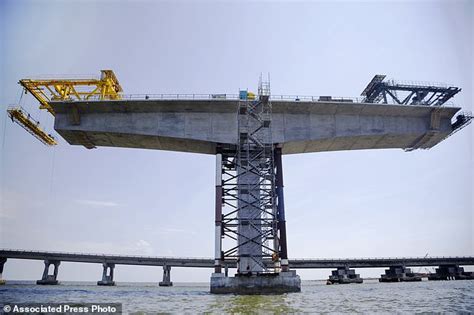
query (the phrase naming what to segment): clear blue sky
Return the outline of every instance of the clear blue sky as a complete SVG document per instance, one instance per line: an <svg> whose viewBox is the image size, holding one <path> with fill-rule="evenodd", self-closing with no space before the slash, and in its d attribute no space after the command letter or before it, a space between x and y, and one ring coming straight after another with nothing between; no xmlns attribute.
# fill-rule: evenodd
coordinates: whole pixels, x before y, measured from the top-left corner
<svg viewBox="0 0 474 315"><path fill-rule="evenodd" d="M272 94L358 96L374 74L387 74L390 78L451 83L464 89L453 101L466 110L473 110L473 1L255 2L64 1L0 1L0 103L1 179L0 248L9 248L123 254L213 257L214 156L132 149L102 148L91 150L67 144L62 138L56 148L47 148L5 117L5 106L17 103L20 95L18 79L47 74L99 74L99 69L114 69L126 93L237 93L239 88L256 89L260 72L271 72ZM473 255L473 127L468 127L429 151L375 150L305 154L284 157L284 165L289 255L296 258L450 255ZM63 263L59 272L60 280L99 280L102 271L99 265ZM8 279L40 279L43 262L12 261L6 263L4 277ZM161 267L120 267L116 269L116 281L160 281ZM208 281L211 270L175 269L171 271L173 281ZM22 104L51 131L53 122L51 116L37 109L37 104L29 95ZM325 278L330 270L299 272L303 279ZM378 276L381 270L359 270L363 276Z"/></svg>

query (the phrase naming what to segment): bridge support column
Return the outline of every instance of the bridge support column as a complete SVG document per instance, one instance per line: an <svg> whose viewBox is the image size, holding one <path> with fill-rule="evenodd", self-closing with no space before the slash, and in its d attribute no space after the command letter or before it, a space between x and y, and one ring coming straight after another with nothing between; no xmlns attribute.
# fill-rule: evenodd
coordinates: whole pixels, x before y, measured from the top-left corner
<svg viewBox="0 0 474 315"><path fill-rule="evenodd" d="M465 272L463 267L459 267L459 265L440 265L439 268L436 268L436 273L428 276L428 280L473 280L474 278L474 272Z"/></svg>
<svg viewBox="0 0 474 315"><path fill-rule="evenodd" d="M283 188L281 160L281 150L276 150L272 137L272 107L270 103L270 83L260 80L257 98L253 97L246 91L239 91L239 102L237 112L238 131L236 148L229 147L217 152L216 188L222 185L222 190L216 189L216 246L215 257L216 265L215 272L211 275L210 288L211 293L255 294L297 292L301 290L301 282L295 271L289 271L286 244L286 236L283 195ZM231 260L236 261L237 271L234 277L229 277L221 272L222 263ZM229 238L222 242L222 237ZM223 229L218 228L219 222ZM224 203L227 209L222 209Z"/></svg>
<svg viewBox="0 0 474 315"><path fill-rule="evenodd" d="M159 286L171 286L174 284L171 282L171 278L170 274L171 270L171 266L164 265L163 268L163 281L159 282Z"/></svg>
<svg viewBox="0 0 474 315"><path fill-rule="evenodd" d="M60 261L52 260L45 260L44 262L45 266L42 278L41 280L37 280L36 284L41 285L57 285L58 283L57 277L59 269ZM53 274L49 274L49 269L50 265L54 265L54 269Z"/></svg>
<svg viewBox="0 0 474 315"><path fill-rule="evenodd" d="M280 147L276 147L274 150L274 160L276 171L275 181L277 202L277 216L278 220L279 242L280 250L279 255L281 259L281 269L284 273L289 270L287 247L286 224L285 214L284 199L283 169L282 164L282 152Z"/></svg>
<svg viewBox="0 0 474 315"><path fill-rule="evenodd" d="M359 274L356 274L354 269L349 269L348 265L343 267L338 267L336 271L332 271L332 273L329 277L327 284L335 284L335 283L339 284L360 283L364 282L363 281Z"/></svg>
<svg viewBox="0 0 474 315"><path fill-rule="evenodd" d="M8 258L0 258L0 285L3 285L7 282L3 279L2 274L3 274L4 264L6 263L7 259Z"/></svg>
<svg viewBox="0 0 474 315"><path fill-rule="evenodd" d="M404 282L421 281L421 276L412 272L410 268L406 268L405 266L391 266L390 268L385 270L385 274L381 275L380 279L379 277L379 282Z"/></svg>
<svg viewBox="0 0 474 315"><path fill-rule="evenodd" d="M222 154L218 153L216 156L216 169L215 206L215 252L214 273L221 273L221 269L223 257L222 248L222 229L223 231L222 222L222 201L223 197L222 178Z"/></svg>
<svg viewBox="0 0 474 315"><path fill-rule="evenodd" d="M103 263L103 269L102 280L98 281L97 284L101 286L114 286L115 284L114 279L113 281L114 271L115 264L109 263Z"/></svg>

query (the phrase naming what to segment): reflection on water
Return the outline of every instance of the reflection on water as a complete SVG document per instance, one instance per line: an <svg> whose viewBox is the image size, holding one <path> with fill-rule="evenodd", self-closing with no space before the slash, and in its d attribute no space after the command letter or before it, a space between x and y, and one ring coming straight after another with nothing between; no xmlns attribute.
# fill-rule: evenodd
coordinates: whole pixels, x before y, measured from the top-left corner
<svg viewBox="0 0 474 315"><path fill-rule="evenodd" d="M287 300L289 295L285 294L286 295L251 295L233 296L225 310L231 313L249 313L254 312L257 310L274 313L290 313L299 312L301 311L290 306Z"/></svg>
<svg viewBox="0 0 474 315"><path fill-rule="evenodd" d="M228 295L213 295L209 293L209 284L203 283L176 284L172 287L160 287L155 283L119 283L114 287L100 287L92 283L79 283L65 282L58 286L38 286L31 282L9 282L4 286L0 286L0 302L33 303L123 303L123 310L127 313L145 314L149 312L200 313L278 313L282 314L308 312L392 312L474 312L474 281L464 280L462 281L451 281L404 283L379 283L375 281L367 281L362 284L340 285L326 286L322 281L302 281L302 293L292 293L281 295L256 295L250 296Z"/></svg>

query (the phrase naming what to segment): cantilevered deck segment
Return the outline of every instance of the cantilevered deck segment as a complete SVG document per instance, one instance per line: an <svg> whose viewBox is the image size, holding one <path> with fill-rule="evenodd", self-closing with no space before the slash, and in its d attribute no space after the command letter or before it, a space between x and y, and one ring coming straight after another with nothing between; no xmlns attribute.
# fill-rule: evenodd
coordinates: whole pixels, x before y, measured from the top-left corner
<svg viewBox="0 0 474 315"><path fill-rule="evenodd" d="M211 99L146 99L133 99L90 101L54 101L50 103L55 112L55 129L68 143L92 148L101 146L166 150L210 154L215 154L217 144L236 145L238 141L237 119L238 99L215 98ZM340 101L300 100L281 100L272 97L272 138L274 143L282 144L282 154L346 150L399 148L404 149L427 149L436 145L452 132L451 120L460 107L435 107L423 105L402 105L380 104Z"/></svg>

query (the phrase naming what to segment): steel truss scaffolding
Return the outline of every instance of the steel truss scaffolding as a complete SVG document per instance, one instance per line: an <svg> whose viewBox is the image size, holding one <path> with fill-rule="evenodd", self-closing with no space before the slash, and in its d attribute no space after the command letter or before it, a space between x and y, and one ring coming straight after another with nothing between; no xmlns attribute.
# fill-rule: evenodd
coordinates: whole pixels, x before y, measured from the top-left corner
<svg viewBox="0 0 474 315"><path fill-rule="evenodd" d="M450 87L441 84L427 83L422 82L418 83L414 82L402 82L391 80L385 81L385 75L375 75L374 77L361 94L364 98L362 102L367 103L389 103L390 99L392 104L409 105L418 105L441 106L461 90L460 88L454 87Z"/></svg>
<svg viewBox="0 0 474 315"><path fill-rule="evenodd" d="M221 266L225 265L226 261L237 261L237 275L245 275L276 272L280 271L280 258L286 259L286 235L280 235L284 228L284 214L277 211L283 208L283 194L281 181L281 199L278 198L277 168L275 162L275 152L282 154L280 149L275 149L272 141L271 126L272 108L270 100L270 88L269 83L260 81L258 95L256 99L241 96L238 109L238 144L236 148L220 148L217 155L216 198L216 235L215 272L221 272Z"/></svg>

